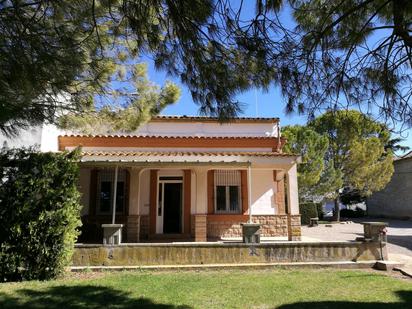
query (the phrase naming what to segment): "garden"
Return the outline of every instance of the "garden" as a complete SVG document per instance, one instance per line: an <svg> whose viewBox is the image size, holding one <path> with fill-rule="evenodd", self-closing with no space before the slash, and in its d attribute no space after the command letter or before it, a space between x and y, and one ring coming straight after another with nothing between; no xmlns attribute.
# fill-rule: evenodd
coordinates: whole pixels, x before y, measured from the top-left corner
<svg viewBox="0 0 412 309"><path fill-rule="evenodd" d="M406 279L392 277L372 270L350 270L310 269L290 270L274 269L264 270L185 271L183 272L169 271L156 272L142 271L102 272L84 272L67 274L61 279L49 281L29 281L21 283L4 283L0 285L0 308L6 308L102 308L241 308L383 308L387 309L398 308L406 308L412 304L412 284Z"/></svg>

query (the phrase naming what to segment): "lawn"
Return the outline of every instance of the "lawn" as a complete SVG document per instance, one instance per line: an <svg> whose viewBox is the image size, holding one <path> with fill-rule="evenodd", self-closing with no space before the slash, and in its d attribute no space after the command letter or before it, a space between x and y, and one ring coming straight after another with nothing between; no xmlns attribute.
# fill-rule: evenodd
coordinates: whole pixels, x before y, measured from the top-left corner
<svg viewBox="0 0 412 309"><path fill-rule="evenodd" d="M62 279L46 282L0 283L0 308L57 308L61 309L78 308L155 308L161 309L170 308L292 308L369 308L373 309L412 308L412 281L387 276L381 273L369 271L317 270L284 270L256 271L147 272L91 273L71 274Z"/></svg>

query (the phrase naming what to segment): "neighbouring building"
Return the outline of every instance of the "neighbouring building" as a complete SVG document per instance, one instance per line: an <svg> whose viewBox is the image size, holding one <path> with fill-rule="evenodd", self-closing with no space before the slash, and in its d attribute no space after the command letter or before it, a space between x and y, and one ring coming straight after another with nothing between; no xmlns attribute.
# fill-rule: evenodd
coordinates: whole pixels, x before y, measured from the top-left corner
<svg viewBox="0 0 412 309"><path fill-rule="evenodd" d="M8 137L1 133L0 134L0 147L12 148L27 147L38 147L38 150L43 152L50 151L58 151L58 141L57 136L62 132L54 126L49 124L40 125L31 127L24 129L20 129L16 135Z"/></svg>
<svg viewBox="0 0 412 309"><path fill-rule="evenodd" d="M281 152L285 141L280 135L279 118L237 118L226 124L220 124L216 118L188 116L158 116L132 134L89 135L60 133L41 142L49 145L40 147L49 150L56 145L56 151L70 150L81 146L81 155L79 189L81 193L83 227L79 242L101 243L103 236L102 224L111 223L114 217L115 223L123 224L123 242L133 242L175 239L201 241L242 237L241 223L248 222L251 210L252 222L261 223L261 237L286 237L290 240L299 240L301 235L297 182L297 165L299 157Z"/></svg>
<svg viewBox="0 0 412 309"><path fill-rule="evenodd" d="M384 189L378 192L375 192L367 201L367 209L368 215L372 216L394 218L405 218L412 219L412 151L401 157L397 157L394 161L394 173L390 181Z"/></svg>

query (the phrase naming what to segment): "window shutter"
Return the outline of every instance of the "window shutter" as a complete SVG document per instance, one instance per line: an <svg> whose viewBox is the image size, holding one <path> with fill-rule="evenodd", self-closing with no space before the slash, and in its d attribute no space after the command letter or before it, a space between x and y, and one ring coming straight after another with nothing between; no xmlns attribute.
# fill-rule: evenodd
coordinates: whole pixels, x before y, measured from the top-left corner
<svg viewBox="0 0 412 309"><path fill-rule="evenodd" d="M207 179L208 193L207 191L208 197L208 214L213 214L214 212L214 170L209 170L207 173Z"/></svg>
<svg viewBox="0 0 412 309"><path fill-rule="evenodd" d="M249 206L248 204L249 200L248 193L248 186L247 171L245 170L241 170L241 187L242 205L242 213L247 215Z"/></svg>
<svg viewBox="0 0 412 309"><path fill-rule="evenodd" d="M190 234L191 230L191 200L191 170L184 170L184 182L183 186L184 196L184 233L186 234Z"/></svg>
<svg viewBox="0 0 412 309"><path fill-rule="evenodd" d="M158 187L157 181L158 171L156 170L150 170L150 207L149 214L150 212L149 227L150 234L155 234L156 232L156 225L157 205L157 185Z"/></svg>
<svg viewBox="0 0 412 309"><path fill-rule="evenodd" d="M92 169L90 175L90 191L89 210L89 215L91 216L95 216L96 214L96 210L97 190L97 175L98 171L96 169Z"/></svg>

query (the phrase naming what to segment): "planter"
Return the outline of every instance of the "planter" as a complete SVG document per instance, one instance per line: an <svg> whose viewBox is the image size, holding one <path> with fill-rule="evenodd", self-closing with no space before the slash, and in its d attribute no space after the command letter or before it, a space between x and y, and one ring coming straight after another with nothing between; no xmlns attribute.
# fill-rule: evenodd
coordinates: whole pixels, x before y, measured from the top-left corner
<svg viewBox="0 0 412 309"><path fill-rule="evenodd" d="M252 223L241 223L242 229L243 243L260 243L260 224Z"/></svg>
<svg viewBox="0 0 412 309"><path fill-rule="evenodd" d="M121 234L122 236L122 230L123 224L102 224L102 227L104 231L103 244L106 245L116 245L121 244L122 239Z"/></svg>
<svg viewBox="0 0 412 309"><path fill-rule="evenodd" d="M386 232L386 228L389 224L385 222L363 222L361 223L364 227L364 240L367 241L373 241L375 242L382 241L386 242L387 240Z"/></svg>

